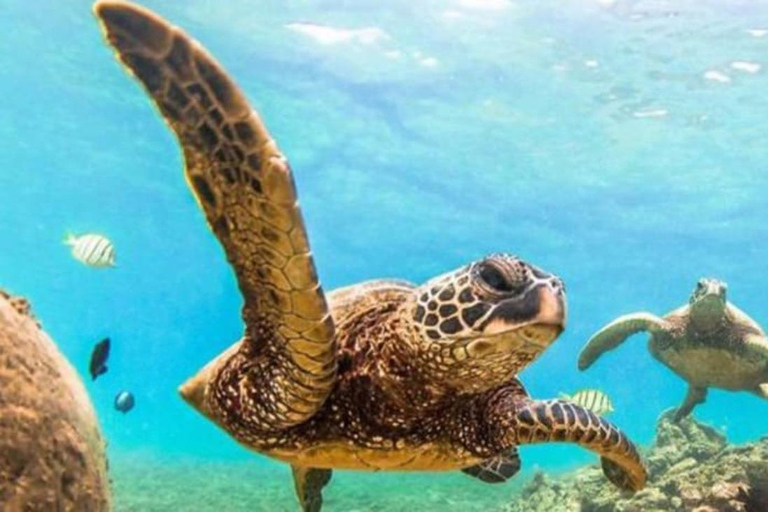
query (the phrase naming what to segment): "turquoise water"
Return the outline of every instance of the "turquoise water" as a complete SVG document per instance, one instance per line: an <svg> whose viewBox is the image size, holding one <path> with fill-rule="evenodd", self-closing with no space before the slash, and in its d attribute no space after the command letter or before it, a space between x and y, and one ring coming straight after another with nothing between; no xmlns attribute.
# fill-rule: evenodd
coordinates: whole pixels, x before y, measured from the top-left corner
<svg viewBox="0 0 768 512"><path fill-rule="evenodd" d="M292 163L315 258L325 290L381 276L419 282L492 252L513 252L563 277L569 290L568 331L521 377L533 396L544 398L590 386L609 392L617 409L611 418L639 443L650 442L658 414L683 400L685 384L651 358L639 336L583 374L576 369L576 354L593 331L620 314L643 310L661 314L684 303L699 276L714 276L729 282L729 299L765 326L768 248L768 147L766 82L768 2L558 1L516 2L501 0L318 2L252 1L145 1L150 7L187 30L215 54L245 90ZM274 465L242 449L177 398L176 386L241 335L240 298L232 273L183 180L178 147L136 83L125 76L102 41L88 0L0 0L0 99L0 203L5 220L0 225L0 285L30 299L45 328L85 376L91 345L106 335L114 341L109 374L88 386L115 461L136 459ZM766 435L768 404L748 394L713 390L694 416L725 429L734 443ZM67 232L103 232L116 243L118 269L98 271L75 262L61 241ZM577 448L550 446L522 449L524 467L558 471L596 460ZM112 409L114 393L124 388L136 394L136 408L125 417ZM449 497L457 477L434 476L434 488ZM289 491L288 473L275 470L280 477ZM404 483L401 492L418 492Z"/></svg>

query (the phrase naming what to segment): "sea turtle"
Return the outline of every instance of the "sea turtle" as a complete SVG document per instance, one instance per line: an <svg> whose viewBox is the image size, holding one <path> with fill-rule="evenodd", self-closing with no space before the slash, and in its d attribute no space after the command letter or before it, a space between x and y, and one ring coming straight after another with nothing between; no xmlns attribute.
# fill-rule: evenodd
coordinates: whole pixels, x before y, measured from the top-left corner
<svg viewBox="0 0 768 512"><path fill-rule="evenodd" d="M580 355L578 365L581 370L587 369L603 353L615 348L633 334L643 331L650 332L649 349L652 355L689 383L688 394L673 418L677 421L690 414L695 406L704 402L709 386L733 391L746 390L768 400L768 341L764 332L755 321L726 300L727 285L718 279L699 279L689 299L689 304L672 311L662 318L649 313L634 313L620 317L601 329L588 341Z"/></svg>
<svg viewBox="0 0 768 512"><path fill-rule="evenodd" d="M221 67L196 41L152 12L124 1L99 1L94 8L108 40L125 66L139 79L180 141L186 164L186 177L235 273L244 301L242 316L246 327L243 337L180 387L182 398L244 445L292 466L297 494L304 510L320 510L322 488L329 481L332 468L364 470L459 470L490 482L509 478L519 467L516 445L564 440L577 443L601 455L605 474L616 486L633 491L644 487L645 468L630 440L614 426L585 409L557 400L531 400L515 375L537 357L563 331L565 319L565 293L560 279L511 255L493 255L417 286L402 281L372 281L323 294L315 270L288 163L237 86Z"/></svg>

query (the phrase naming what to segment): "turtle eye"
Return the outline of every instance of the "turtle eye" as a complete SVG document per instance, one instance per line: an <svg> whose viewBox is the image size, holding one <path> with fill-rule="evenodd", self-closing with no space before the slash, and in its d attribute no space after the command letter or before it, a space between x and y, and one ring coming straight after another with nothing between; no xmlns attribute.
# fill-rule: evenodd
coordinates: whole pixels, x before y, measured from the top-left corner
<svg viewBox="0 0 768 512"><path fill-rule="evenodd" d="M515 291L515 287L508 280L500 269L493 265L488 263L481 263L478 271L478 275L485 284L494 291L504 293L510 293Z"/></svg>

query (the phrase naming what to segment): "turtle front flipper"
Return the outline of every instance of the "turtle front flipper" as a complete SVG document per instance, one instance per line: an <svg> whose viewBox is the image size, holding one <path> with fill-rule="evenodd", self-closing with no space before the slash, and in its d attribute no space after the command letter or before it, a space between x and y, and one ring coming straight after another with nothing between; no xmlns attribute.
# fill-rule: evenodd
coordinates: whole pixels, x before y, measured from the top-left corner
<svg viewBox="0 0 768 512"><path fill-rule="evenodd" d="M649 313L635 313L620 317L604 327L590 338L579 356L578 366L581 371L588 368L604 353L617 347L629 337L641 331L649 331L653 333L663 330L665 326L665 320Z"/></svg>
<svg viewBox="0 0 768 512"><path fill-rule="evenodd" d="M519 471L521 467L521 462L517 448L511 448L506 452L485 460L478 464L461 470L464 473L487 483L502 483L514 477Z"/></svg>
<svg viewBox="0 0 768 512"><path fill-rule="evenodd" d="M319 512L322 507L322 490L329 482L332 476L332 470L326 469L307 468L298 466L291 466L293 475L296 494L302 508L302 512Z"/></svg>
<svg viewBox="0 0 768 512"><path fill-rule="evenodd" d="M250 364L248 388L257 391L228 406L259 428L274 430L290 427L308 419L321 407L335 382L336 369L334 327L315 269L289 165L239 88L217 62L196 41L154 13L125 1L103 0L96 3L95 11L108 41L125 67L141 82L180 143L185 162L186 177L214 234L219 240L236 275L244 299L243 318L247 328L238 355ZM238 384L231 380L225 384L236 391Z"/></svg>
<svg viewBox="0 0 768 512"><path fill-rule="evenodd" d="M696 406L705 402L707 394L707 388L689 386L687 394L682 405L677 410L673 418L673 422L677 423L690 414Z"/></svg>
<svg viewBox="0 0 768 512"><path fill-rule="evenodd" d="M755 394L760 397L764 399L768 400L768 382L767 382L757 386L755 390Z"/></svg>
<svg viewBox="0 0 768 512"><path fill-rule="evenodd" d="M600 455L604 474L615 485L623 490L638 491L644 487L647 477L647 472L644 464L634 445L617 427L585 408L559 400L538 401L532 400L514 402L514 415L511 420L513 440L512 444L530 444L552 442L573 442Z"/></svg>

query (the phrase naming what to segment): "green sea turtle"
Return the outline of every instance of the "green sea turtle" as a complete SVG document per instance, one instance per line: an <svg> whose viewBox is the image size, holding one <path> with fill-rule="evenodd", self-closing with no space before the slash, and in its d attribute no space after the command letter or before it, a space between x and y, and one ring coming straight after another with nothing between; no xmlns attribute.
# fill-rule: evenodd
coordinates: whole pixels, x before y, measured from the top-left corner
<svg viewBox="0 0 768 512"><path fill-rule="evenodd" d="M614 349L632 335L642 331L650 332L649 349L652 355L689 383L687 396L675 415L676 422L690 414L695 406L704 402L709 386L733 391L746 390L768 400L768 341L764 332L755 321L726 300L727 284L715 279L700 279L697 284L687 305L674 310L662 318L649 313L635 313L620 317L598 331L587 343L580 355L578 363L580 370L586 370L604 352Z"/></svg>
<svg viewBox="0 0 768 512"><path fill-rule="evenodd" d="M575 442L601 455L606 477L625 490L643 488L647 473L633 445L616 427L585 409L559 400L532 401L515 376L559 336L565 324L565 293L560 279L510 255L493 255L418 286L399 281L370 281L324 294L318 282L288 163L237 86L215 60L194 40L150 11L126 2L100 1L94 10L120 60L142 83L182 146L187 180L234 270L244 301L245 336L179 388L184 399L246 447L292 465L297 494L304 510L318 510L333 468L364 470L463 470L487 482L508 479L519 467L516 445L558 441Z"/></svg>

